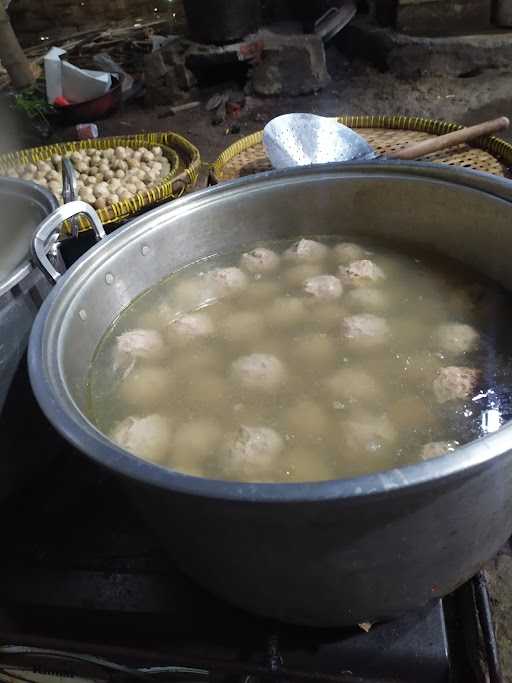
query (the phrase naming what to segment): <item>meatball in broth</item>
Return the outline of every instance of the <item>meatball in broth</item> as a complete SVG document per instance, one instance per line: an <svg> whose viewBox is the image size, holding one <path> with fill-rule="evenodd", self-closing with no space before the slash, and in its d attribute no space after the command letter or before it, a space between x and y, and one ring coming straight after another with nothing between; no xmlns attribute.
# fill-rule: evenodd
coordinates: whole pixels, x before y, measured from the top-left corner
<svg viewBox="0 0 512 683"><path fill-rule="evenodd" d="M300 483L361 476L436 458L450 458L460 446L499 428L508 416L510 378L508 296L500 287L457 262L427 252L360 239L304 236L297 239L243 245L237 253L211 256L170 275L127 307L106 333L91 363L89 416L117 447L156 466L196 477L243 482ZM479 291L478 304L473 305L475 291Z"/></svg>

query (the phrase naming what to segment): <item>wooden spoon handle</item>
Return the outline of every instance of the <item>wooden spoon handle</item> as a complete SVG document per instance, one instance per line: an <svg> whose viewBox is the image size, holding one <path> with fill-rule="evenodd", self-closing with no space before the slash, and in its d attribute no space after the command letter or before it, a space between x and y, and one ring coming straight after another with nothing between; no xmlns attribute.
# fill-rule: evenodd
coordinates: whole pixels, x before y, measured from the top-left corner
<svg viewBox="0 0 512 683"><path fill-rule="evenodd" d="M410 160L414 159L473 140L480 137L492 134L505 129L510 125L510 120L504 116L499 118L468 127L443 135L417 143L409 145L404 149L386 154L387 158L406 160Z"/></svg>

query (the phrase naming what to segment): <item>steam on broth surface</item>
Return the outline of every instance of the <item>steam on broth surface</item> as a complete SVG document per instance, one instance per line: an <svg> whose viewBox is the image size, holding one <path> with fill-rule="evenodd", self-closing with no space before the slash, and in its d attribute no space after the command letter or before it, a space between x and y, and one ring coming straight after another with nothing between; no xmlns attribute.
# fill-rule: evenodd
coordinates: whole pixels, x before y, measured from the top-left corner
<svg viewBox="0 0 512 683"><path fill-rule="evenodd" d="M499 428L508 417L508 298L499 287L455 261L432 254L399 250L368 241L345 241L315 238L250 245L242 253L213 257L187 267L165 279L130 305L109 329L97 351L90 372L90 416L97 427L125 449L145 459L185 473L208 478L260 482L298 482L344 478L397 467L449 453L458 446Z"/></svg>

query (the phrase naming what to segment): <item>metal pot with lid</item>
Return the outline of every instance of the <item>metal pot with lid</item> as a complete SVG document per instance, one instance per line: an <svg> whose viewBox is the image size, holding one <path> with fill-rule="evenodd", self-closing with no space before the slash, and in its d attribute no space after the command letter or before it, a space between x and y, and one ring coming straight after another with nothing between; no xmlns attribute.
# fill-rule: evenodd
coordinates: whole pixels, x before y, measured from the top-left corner
<svg viewBox="0 0 512 683"><path fill-rule="evenodd" d="M0 415L8 393L12 378L25 351L32 323L42 302L51 289L47 274L35 267L32 252L32 245L39 223L58 208L58 201L54 195L36 183L0 176L0 391ZM74 201L76 194L76 176L71 162L65 158L62 169L63 191L64 202ZM50 243L46 245L48 255L52 263L60 269L64 268L61 252L61 225L52 233ZM71 219L72 237L78 237L77 223ZM105 234L98 218L94 232Z"/></svg>
<svg viewBox="0 0 512 683"><path fill-rule="evenodd" d="M289 622L317 626L337 626L392 617L447 594L474 574L504 543L512 531L512 424L436 459L364 476L314 483L267 484L214 480L186 475L137 458L104 436L87 417L89 368L96 349L109 326L136 297L182 267L214 253L230 253L254 242L310 235L371 235L429 247L456 258L512 290L512 185L503 179L427 164L380 161L294 169L255 176L191 195L141 216L92 248L62 278L45 255L60 222L78 211L94 215L84 203L68 204L44 222L34 244L34 253L51 278L59 279L33 325L29 349L29 367L33 390L45 414L62 435L88 457L119 476L179 567L211 591L248 611Z"/></svg>
<svg viewBox="0 0 512 683"><path fill-rule="evenodd" d="M56 198L49 192L38 185L20 180L0 177L0 380L0 414L4 403L12 378L26 347L32 322L43 300L50 290L45 278L39 270L33 266L31 258L31 245L34 234L38 226L58 205Z"/></svg>
<svg viewBox="0 0 512 683"><path fill-rule="evenodd" d="M57 199L45 189L35 184L15 179L0 177L0 430L2 437L2 446L0 450L0 500L13 493L41 466L47 462L46 455L29 446L37 442L37 433L43 422L31 400L29 383L23 361L32 324L42 302L50 290L48 282L39 269L34 267L31 256L31 244L38 225L58 207ZM27 420L31 428L27 431Z"/></svg>

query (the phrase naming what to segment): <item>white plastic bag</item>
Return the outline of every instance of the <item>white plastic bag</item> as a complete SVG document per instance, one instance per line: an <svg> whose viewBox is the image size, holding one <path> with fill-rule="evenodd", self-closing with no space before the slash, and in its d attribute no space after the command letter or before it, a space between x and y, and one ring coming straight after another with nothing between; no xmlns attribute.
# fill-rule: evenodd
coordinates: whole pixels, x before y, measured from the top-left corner
<svg viewBox="0 0 512 683"><path fill-rule="evenodd" d="M60 58L67 52L61 48L53 47L46 55L44 59L47 97L49 103L53 104L57 98L64 97L69 103L76 104L92 100L102 96L110 90L112 84L111 73L81 69Z"/></svg>

